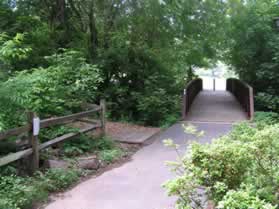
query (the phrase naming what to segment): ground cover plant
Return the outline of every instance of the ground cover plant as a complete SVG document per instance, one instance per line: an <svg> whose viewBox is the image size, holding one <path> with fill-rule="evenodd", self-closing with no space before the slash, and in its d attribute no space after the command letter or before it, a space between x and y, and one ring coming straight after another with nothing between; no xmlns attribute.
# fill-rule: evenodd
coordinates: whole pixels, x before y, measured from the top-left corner
<svg viewBox="0 0 279 209"><path fill-rule="evenodd" d="M178 177L165 183L164 186L170 195L178 196L177 208L182 209L192 208L194 203L196 208L204 208L203 202L200 196L201 190L205 190L209 200L213 200L217 208L230 209L247 209L251 208L258 209L266 208L264 209L279 208L278 195L279 183L278 179L279 169L279 144L278 140L279 132L279 124L267 124L259 123L254 127L246 123L235 125L231 133L215 140L210 144L201 144L194 142L190 144L186 154L179 158L178 162L169 163ZM177 145L168 140L166 144L173 148L178 149ZM199 132L191 131L195 135Z"/></svg>
<svg viewBox="0 0 279 209"><path fill-rule="evenodd" d="M67 162L68 167L54 168L43 168L32 176L29 176L23 173L18 166L12 165L0 168L0 208L15 209L30 209L35 205L48 200L50 194L56 192L60 192L72 186L82 178L98 171L99 170L88 170L79 166L78 161L79 157L96 156L98 161L100 164L100 168L115 162L127 156L126 150L123 149L109 138L94 138L84 135L66 142L59 149L59 153L54 152L53 148L50 148L43 152L41 156L41 162L53 159L62 162Z"/></svg>
<svg viewBox="0 0 279 209"><path fill-rule="evenodd" d="M35 202L47 200L50 192L56 192L61 191L79 180L79 178L82 174L81 170L70 169L52 169L43 173L38 171L33 177L21 177L15 174L5 175L1 174L0 179L0 208L15 209L27 209L32 208Z"/></svg>

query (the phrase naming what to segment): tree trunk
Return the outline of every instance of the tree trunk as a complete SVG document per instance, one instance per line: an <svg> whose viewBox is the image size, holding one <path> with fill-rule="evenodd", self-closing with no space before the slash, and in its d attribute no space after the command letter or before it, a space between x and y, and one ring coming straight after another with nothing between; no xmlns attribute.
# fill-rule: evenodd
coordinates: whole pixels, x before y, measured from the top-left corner
<svg viewBox="0 0 279 209"><path fill-rule="evenodd" d="M194 74L193 69L191 64L187 72L187 80L189 83L192 79L193 81Z"/></svg>
<svg viewBox="0 0 279 209"><path fill-rule="evenodd" d="M91 1L89 13L89 30L90 34L89 35L89 47L90 57L92 60L93 61L97 56L98 40L98 32L96 27L96 23L94 9L94 1Z"/></svg>
<svg viewBox="0 0 279 209"><path fill-rule="evenodd" d="M56 16L56 21L59 23L57 24L63 28L67 28L65 27L66 25L65 26L66 20L66 4L65 0L56 0L57 9Z"/></svg>

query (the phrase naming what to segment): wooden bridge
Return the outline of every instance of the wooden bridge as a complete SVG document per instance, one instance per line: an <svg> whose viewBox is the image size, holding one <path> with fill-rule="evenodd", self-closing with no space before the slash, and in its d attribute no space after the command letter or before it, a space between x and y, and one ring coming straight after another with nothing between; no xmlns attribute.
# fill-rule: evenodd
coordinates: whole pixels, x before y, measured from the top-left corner
<svg viewBox="0 0 279 209"><path fill-rule="evenodd" d="M184 90L183 99L183 108L182 113L183 119L187 121L198 122L228 122L230 123L253 119L254 112L254 108L253 89L247 84L237 79L231 78L226 80L226 91L213 91L203 90L203 83L202 79L196 79L189 83Z"/></svg>

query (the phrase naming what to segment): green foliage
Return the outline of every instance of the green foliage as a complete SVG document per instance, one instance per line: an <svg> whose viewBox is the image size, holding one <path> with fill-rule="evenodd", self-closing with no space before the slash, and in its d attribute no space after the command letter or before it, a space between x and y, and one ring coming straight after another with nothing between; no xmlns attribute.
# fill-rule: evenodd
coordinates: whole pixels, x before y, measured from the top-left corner
<svg viewBox="0 0 279 209"><path fill-rule="evenodd" d="M24 209L31 208L33 204L37 201L41 201L47 199L49 192L60 191L66 188L78 180L80 173L76 170L70 170L57 169L53 170L48 170L45 174L39 173L33 177L21 177L13 175L7 176L0 176L0 208L17 209Z"/></svg>
<svg viewBox="0 0 279 209"><path fill-rule="evenodd" d="M40 135L39 137L42 142L44 142L55 138L58 137L62 136L69 133L74 133L78 132L79 129L66 126L56 126L49 128L45 128L40 131Z"/></svg>
<svg viewBox="0 0 279 209"><path fill-rule="evenodd" d="M110 110L110 116L115 119L124 118L134 121L138 121L150 125L160 125L168 116L172 114L176 115L179 110L180 94L181 84L175 82L175 74L160 64L159 61L154 58L154 54L146 49L133 49L125 47L127 48L112 49L106 53L103 59L102 69L105 73L104 80L101 90L107 98L107 102L111 103Z"/></svg>
<svg viewBox="0 0 279 209"><path fill-rule="evenodd" d="M93 139L85 135L81 135L81 136L75 138L69 141L66 141L63 145L63 151L65 155L71 157L80 155L90 151L98 151L94 149L96 141L103 140L101 139Z"/></svg>
<svg viewBox="0 0 279 209"><path fill-rule="evenodd" d="M68 187L79 180L80 172L76 170L53 169L51 169L50 171L49 169L46 173L42 174L43 173L39 174L39 176L37 182L39 184L38 186L46 187L44 188L49 192L51 192L60 191Z"/></svg>
<svg viewBox="0 0 279 209"><path fill-rule="evenodd" d="M48 114L61 114L66 111L76 109L81 98L87 97L90 92L94 92L88 85L79 87L88 90L87 92L71 93L69 89L65 90L59 81L52 78L65 77L70 78L78 72L88 79L94 79L93 75L79 66L74 72L68 69L69 65L76 66L81 62L77 58L75 62L67 63L68 57L61 58L60 48L64 48L70 51L81 51L88 62L92 64L98 64L101 74L104 79L104 84L97 88L99 97L105 97L111 105L109 109L111 118L119 120L123 118L145 124L160 126L165 124L165 120L173 120L178 117L180 110L180 95L186 81L191 80L194 75L193 71L194 67L210 66L219 56L224 31L221 27L224 21L226 5L223 1L208 0L204 1L186 0L163 1L153 0L129 1L121 0L117 1L111 0L58 1L21 0L17 1L0 1L0 30L10 37L14 37L18 34L24 34L24 38L21 42L21 49L29 48L33 50L27 52L28 59L15 60L9 65L13 72L26 70L19 79L28 79L25 74L34 74L41 83L34 85L37 90L34 99L34 92L25 92L24 96L29 98L28 106L40 112L44 110ZM43 57L53 55L52 62L47 62ZM59 67L60 74L52 73ZM47 79L53 88L48 88ZM15 87L21 88L19 83L15 83ZM7 121L6 113L2 120ZM37 98L37 94L41 94L42 98ZM4 79L8 78L4 75L0 75ZM90 87L96 87L95 82ZM16 57L16 52L11 54ZM10 125L2 125L0 120L1 127ZM58 57L58 61L53 62Z"/></svg>
<svg viewBox="0 0 279 209"><path fill-rule="evenodd" d="M79 155L84 154L87 152L93 152L98 155L101 160L107 163L111 163L118 159L122 157L124 153L123 152L121 148L119 148L115 142L108 138L91 138L84 135L82 135L70 141L65 142L63 147L63 151L66 156L71 157Z"/></svg>
<svg viewBox="0 0 279 209"><path fill-rule="evenodd" d="M257 109L262 110L266 110L275 112L279 112L279 96L275 96L268 93L260 93L255 96L255 100L257 108Z"/></svg>
<svg viewBox="0 0 279 209"><path fill-rule="evenodd" d="M218 204L218 208L223 209L240 209L238 208L245 209L251 209L249 208L258 209L276 209L276 207L271 205L271 204L266 203L264 200L260 200L257 196L255 196L248 191L232 191L234 190L230 191L224 196L224 200L223 200Z"/></svg>
<svg viewBox="0 0 279 209"><path fill-rule="evenodd" d="M274 18L278 16L279 8L277 2L272 0L255 1L250 0L245 2L237 1L232 1L229 13L229 25L227 35L230 41L227 42L228 51L227 58L228 63L233 66L234 71L244 80L254 87L256 96L256 104L259 111L273 111L278 112L279 110L278 102L279 88L277 81L279 77L278 70L279 53L278 30Z"/></svg>
<svg viewBox="0 0 279 209"><path fill-rule="evenodd" d="M19 62L28 58L28 56L32 50L29 46L24 45L24 41L25 35L21 33L17 33L15 37L11 39L8 35L4 33L0 33L0 61L1 61L7 66L3 66L9 69L2 69L7 71L10 70L14 70L10 68L14 63Z"/></svg>
<svg viewBox="0 0 279 209"><path fill-rule="evenodd" d="M218 208L230 209L235 208L277 208L274 206L279 204L277 194L279 186L278 178L279 170L278 164L279 156L279 145L278 141L279 129L279 125L261 126L260 128L252 127L248 124L243 123L235 127L231 133L218 139L214 140L212 144L204 145L197 143L191 143L187 152L178 162L170 163L178 177L173 180L168 181L165 185L170 195L175 195L179 197L177 204L182 208L188 208L193 201L199 202L198 190L201 186L206 188L209 197L216 202L220 206ZM176 146L170 146L176 148Z"/></svg>
<svg viewBox="0 0 279 209"><path fill-rule="evenodd" d="M68 114L75 111L79 111L82 103L85 102L93 102L96 96L96 92L99 84L102 80L100 76L98 68L95 65L87 64L85 60L79 52L73 51L65 51L64 53L54 55L48 58L50 65L48 68L40 68L27 71L23 71L18 73L0 86L1 108L0 118L7 119L5 120L0 120L4 124L4 128L8 127L12 124L17 124L21 121L23 110L31 110L37 112L42 117L47 117L55 115L59 115ZM16 112L22 113L12 116L10 115Z"/></svg>
<svg viewBox="0 0 279 209"><path fill-rule="evenodd" d="M254 121L259 124L268 125L272 125L278 123L279 123L279 114L274 112L255 112Z"/></svg>
<svg viewBox="0 0 279 209"><path fill-rule="evenodd" d="M104 150L100 152L100 157L103 161L107 163L111 163L117 159L119 159L122 155L123 157L123 152L119 149L117 148L113 148L115 149Z"/></svg>

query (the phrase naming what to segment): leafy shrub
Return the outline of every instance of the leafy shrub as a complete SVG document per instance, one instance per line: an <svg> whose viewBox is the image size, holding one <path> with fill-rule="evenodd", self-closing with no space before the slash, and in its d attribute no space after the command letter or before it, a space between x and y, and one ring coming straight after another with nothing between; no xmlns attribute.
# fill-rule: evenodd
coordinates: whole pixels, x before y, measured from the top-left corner
<svg viewBox="0 0 279 209"><path fill-rule="evenodd" d="M69 141L66 141L63 146L63 151L65 155L70 157L75 156L86 153L87 152L97 152L95 153L110 151L118 148L114 142L110 139L106 138L93 138L86 135L81 135Z"/></svg>
<svg viewBox="0 0 279 209"><path fill-rule="evenodd" d="M257 109L265 111L268 111L279 112L279 97L277 96L266 93L260 93L255 96L255 100L257 108Z"/></svg>
<svg viewBox="0 0 279 209"><path fill-rule="evenodd" d="M66 156L76 156L82 154L91 150L95 150L93 148L95 139L93 139L85 135L81 135L69 141L66 141L63 145L63 151Z"/></svg>
<svg viewBox="0 0 279 209"><path fill-rule="evenodd" d="M192 202L199 202L200 198L198 194L198 190L201 186L206 188L209 197L217 203L220 207L225 209L250 208L275 208L274 206L279 204L278 198L279 180L278 182L279 168L279 143L278 139L279 133L279 124L257 128L245 123L235 126L231 133L218 139L214 140L212 144L203 145L198 143L192 143L187 152L178 162L171 163L179 177L169 181L164 185L167 189L170 195L175 195L179 197L177 204L182 208L189 208ZM178 148L169 141L167 145Z"/></svg>
<svg viewBox="0 0 279 209"><path fill-rule="evenodd" d="M17 33L15 37L12 38L8 36L8 35L4 33L0 33L0 61L4 63L5 64L4 68L5 66L6 73L9 73L9 70L14 70L12 66L16 64L23 60L26 60L30 54L32 50L32 49L29 45L24 44L25 34L19 33Z"/></svg>
<svg viewBox="0 0 279 209"><path fill-rule="evenodd" d="M165 68L155 57L154 53L144 48L131 48L127 46L116 46L107 50L100 59L100 64L104 77L104 81L100 88L110 105L110 117L117 120L123 118L127 120L140 122L149 125L161 125L164 120L170 115L176 115L180 110L179 106L181 89L180 83L176 81L175 73L169 69Z"/></svg>
<svg viewBox="0 0 279 209"><path fill-rule="evenodd" d="M38 176L40 182L38 183L41 184L48 192L59 191L60 191L68 187L79 179L79 177L80 173L76 170L69 170L65 171L64 169L52 169L43 174L40 174L39 177Z"/></svg>
<svg viewBox="0 0 279 209"><path fill-rule="evenodd" d="M1 208L7 208L16 209L19 207L26 207L30 206L32 202L31 200L36 192L28 192L36 190L36 188L30 185L26 184L26 179L22 178L23 177L11 176L6 176L8 177L1 176L0 179L1 179L0 184L0 204Z"/></svg>
<svg viewBox="0 0 279 209"><path fill-rule="evenodd" d="M97 89L99 84L102 80L97 67L93 65L87 64L85 60L79 52L73 51L66 51L63 53L54 55L47 58L50 64L49 68L43 68L33 69L32 72L28 71L23 71L18 73L0 86L1 110L0 118L4 128L14 125L19 124L22 118L23 110L27 109L37 112L42 117L48 117L54 115L60 115L70 113L79 110L82 103L85 102L93 102L95 99ZM16 112L19 114L14 114Z"/></svg>
<svg viewBox="0 0 279 209"><path fill-rule="evenodd" d="M256 112L255 115L254 120L257 124L258 123L266 125L271 125L277 123L279 123L279 114L274 112Z"/></svg>
<svg viewBox="0 0 279 209"><path fill-rule="evenodd" d="M117 148L113 148L115 149L104 150L100 152L100 156L103 161L107 163L111 163L115 160L122 156L123 154L121 150Z"/></svg>
<svg viewBox="0 0 279 209"><path fill-rule="evenodd" d="M13 175L7 176L0 176L0 208L15 209L26 209L31 208L33 204L37 201L45 200L48 196L48 192L59 191L64 189L73 183L77 181L80 174L78 170L72 170L56 169L54 170L49 170L44 174L40 173L33 177L21 177Z"/></svg>
<svg viewBox="0 0 279 209"><path fill-rule="evenodd" d="M118 147L116 143L112 140L108 138L104 137L105 138L93 138L86 135L81 135L71 140L64 142L63 147L63 154L67 157L73 157L84 154L90 152L95 154L98 155L101 160L107 163L111 163L115 160L119 158L123 155L123 153L122 149Z"/></svg>
<svg viewBox="0 0 279 209"><path fill-rule="evenodd" d="M279 112L279 101L278 97L279 93L279 87L278 82L279 76L278 72L279 56L278 50L279 44L278 32L275 27L274 22L274 17L276 17L278 13L278 9L277 2L269 1L270 2L262 1L250 1L244 3L239 7L234 8L237 10L241 9L242 13L236 12L230 19L231 27L229 27L228 35L231 37L232 41L228 43L228 52L227 57L229 62L233 67L235 72L239 75L242 80L244 80L252 86L257 94L255 102L258 110L265 111L270 111Z"/></svg>
<svg viewBox="0 0 279 209"><path fill-rule="evenodd" d="M48 128L41 129L40 133L40 137L39 137L42 142L48 141L60 136L62 136L69 133L74 133L78 132L79 129L66 126L62 126L64 125L60 126L56 126Z"/></svg>
<svg viewBox="0 0 279 209"><path fill-rule="evenodd" d="M220 203L219 201L218 208L221 209L226 209L224 208L233 209L251 209L249 208L258 209L276 209L276 207L271 205L272 204L267 203L263 200L260 200L259 197L255 196L248 191L242 190L238 191L230 190L232 191L228 191L224 198Z"/></svg>

